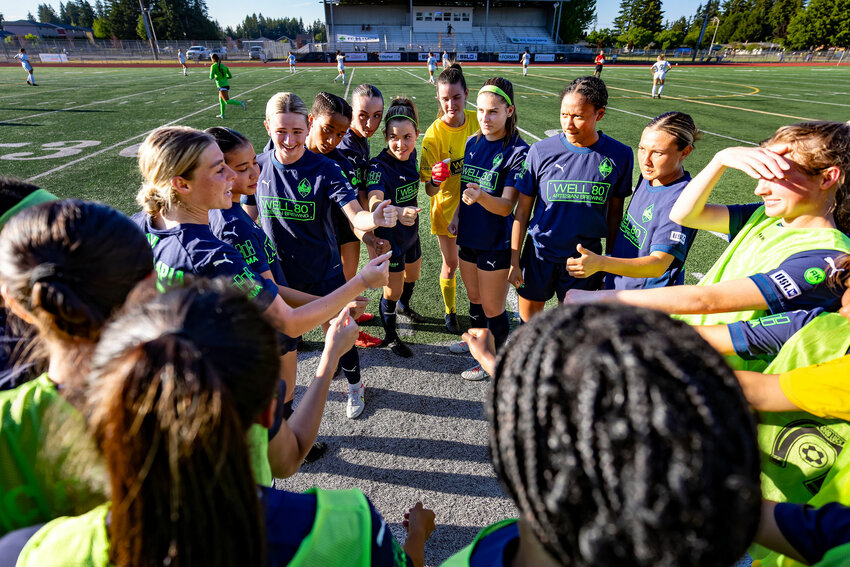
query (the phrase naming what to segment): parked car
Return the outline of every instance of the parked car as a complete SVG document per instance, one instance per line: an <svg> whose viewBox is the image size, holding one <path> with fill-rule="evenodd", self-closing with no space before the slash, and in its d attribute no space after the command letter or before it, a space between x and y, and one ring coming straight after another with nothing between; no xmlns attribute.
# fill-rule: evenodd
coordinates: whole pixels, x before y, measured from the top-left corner
<svg viewBox="0 0 850 567"><path fill-rule="evenodd" d="M221 60L226 60L227 58L227 49L224 47L215 47L217 48L213 48L210 52L210 55L215 54L217 54Z"/></svg>
<svg viewBox="0 0 850 567"><path fill-rule="evenodd" d="M264 58L262 56L263 52L263 48L260 46L251 46L248 54L250 60L260 60Z"/></svg>
<svg viewBox="0 0 850 567"><path fill-rule="evenodd" d="M191 60L209 59L210 51L204 46L191 46L186 52L186 57Z"/></svg>

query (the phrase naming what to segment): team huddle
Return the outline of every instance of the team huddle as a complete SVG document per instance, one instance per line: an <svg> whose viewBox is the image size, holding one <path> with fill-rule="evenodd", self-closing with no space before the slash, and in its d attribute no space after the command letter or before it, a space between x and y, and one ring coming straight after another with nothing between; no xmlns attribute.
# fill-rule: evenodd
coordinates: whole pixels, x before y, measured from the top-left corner
<svg viewBox="0 0 850 567"><path fill-rule="evenodd" d="M436 77L436 56L426 61L439 103L439 115L427 126L411 98L386 100L373 84L354 87L351 101L320 91L309 107L294 92L277 92L266 104L264 124L270 140L258 156L253 141L231 128L160 127L148 135L138 151L140 212L130 218L102 204L57 199L46 190L9 178L0 183L0 284L8 322L0 363L0 566L157 565L424 566L426 542L435 528L435 514L418 502L404 514L405 543L399 544L365 494L358 489L287 492L272 486L327 450L316 438L333 377L343 375L348 383L346 418L361 418L368 398L358 347L387 348L401 358L415 355L398 330L399 315L416 325L426 320L414 308L422 262L421 223L427 222L442 254L439 281L448 332L461 335L455 295L458 269L467 292L470 327L449 350L475 357L463 380L493 379L487 403L492 466L521 515L487 527L443 565L732 565L747 552L762 565L850 565L850 453L841 450L850 433L847 387L850 333L850 123L806 122L780 128L757 148L724 148L693 178L684 166L702 135L689 114L667 111L645 125L637 151L640 179L632 189L633 149L598 130L608 104L608 90L599 76L578 77L560 92L560 133L530 145L521 137L514 87L505 77L490 77L473 93L476 111L465 110L471 91L459 64L448 62ZM730 244L698 285L684 285L687 256L700 229L728 236ZM294 406L299 336L321 326L326 339L314 378ZM758 203L714 205L710 195L730 167L755 179ZM356 325L371 318L364 290L379 288L383 339L371 337ZM215 59L210 72L220 91L220 118L229 104L229 70ZM516 288L521 324L512 333L506 303L511 285ZM45 356L26 365L12 355L39 343ZM368 140L380 130L386 147L372 157ZM428 218L420 218L422 185L431 203ZM659 60L652 97L670 66ZM338 78L345 82L343 56L338 56ZM360 267L361 245L371 258ZM554 296L562 306L545 310Z"/></svg>

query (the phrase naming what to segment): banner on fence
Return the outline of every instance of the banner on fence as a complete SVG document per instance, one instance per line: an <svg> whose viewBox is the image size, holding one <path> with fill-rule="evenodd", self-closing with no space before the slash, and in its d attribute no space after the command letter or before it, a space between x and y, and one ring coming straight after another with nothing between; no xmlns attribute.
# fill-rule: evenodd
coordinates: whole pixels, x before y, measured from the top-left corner
<svg viewBox="0 0 850 567"><path fill-rule="evenodd" d="M376 43L380 41L377 36L359 36L351 35L337 34L337 41L340 42L365 43Z"/></svg>
<svg viewBox="0 0 850 567"><path fill-rule="evenodd" d="M381 52L379 55L379 61L401 61L401 53L397 52Z"/></svg>
<svg viewBox="0 0 850 567"><path fill-rule="evenodd" d="M534 54L534 62L555 62L555 54Z"/></svg>
<svg viewBox="0 0 850 567"><path fill-rule="evenodd" d="M346 62L364 61L368 60L366 52L345 52L345 58Z"/></svg>
<svg viewBox="0 0 850 567"><path fill-rule="evenodd" d="M418 55L418 59L420 62L427 61L429 53L425 52L419 52Z"/></svg>
<svg viewBox="0 0 850 567"><path fill-rule="evenodd" d="M478 53L473 52L469 52L463 53L460 52L456 54L455 60L460 61L477 61L478 57Z"/></svg>
<svg viewBox="0 0 850 567"><path fill-rule="evenodd" d="M520 54L516 53L499 53L498 57L498 61L503 62L515 62L520 60Z"/></svg>
<svg viewBox="0 0 850 567"><path fill-rule="evenodd" d="M542 37L531 37L513 36L509 38L513 44L535 44L540 45L544 44L548 44L552 41L548 38Z"/></svg>
<svg viewBox="0 0 850 567"><path fill-rule="evenodd" d="M69 62L66 54L50 54L40 53L39 56L41 62L60 63L67 63Z"/></svg>

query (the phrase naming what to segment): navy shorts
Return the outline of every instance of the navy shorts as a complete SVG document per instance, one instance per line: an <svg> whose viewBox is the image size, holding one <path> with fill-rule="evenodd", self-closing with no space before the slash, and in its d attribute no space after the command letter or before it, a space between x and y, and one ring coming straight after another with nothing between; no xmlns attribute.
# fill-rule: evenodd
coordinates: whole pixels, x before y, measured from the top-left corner
<svg viewBox="0 0 850 567"><path fill-rule="evenodd" d="M336 275L330 277L320 282L313 282L297 286L289 286L300 291L318 296L324 296L329 294L343 286L346 282L344 274L341 272Z"/></svg>
<svg viewBox="0 0 850 567"><path fill-rule="evenodd" d="M389 263L389 272L400 272L404 271L406 264L413 263L422 257L421 247L421 243L418 235L415 240L405 251L400 254L391 256Z"/></svg>
<svg viewBox="0 0 850 567"><path fill-rule="evenodd" d="M279 352L281 356L296 350L298 342L298 337L294 338L282 333L278 332L277 335Z"/></svg>
<svg viewBox="0 0 850 567"><path fill-rule="evenodd" d="M331 207L331 214L334 232L338 247L348 243L359 241L352 228L350 222L343 211L338 207Z"/></svg>
<svg viewBox="0 0 850 567"><path fill-rule="evenodd" d="M510 268L511 253L511 249L499 250L483 250L466 247L461 246L459 250L459 258L464 261L475 264L477 268L483 271L496 271Z"/></svg>
<svg viewBox="0 0 850 567"><path fill-rule="evenodd" d="M536 254L534 245L530 238L526 242L520 260L524 284L517 289L517 294L524 299L531 301L545 302L556 294L559 302L563 300L567 291L571 289L594 290L600 289L604 279L604 273L599 272L588 278L575 278L570 276L566 268L566 260L555 262L538 258ZM601 254L601 242L594 245L583 245L588 249Z"/></svg>

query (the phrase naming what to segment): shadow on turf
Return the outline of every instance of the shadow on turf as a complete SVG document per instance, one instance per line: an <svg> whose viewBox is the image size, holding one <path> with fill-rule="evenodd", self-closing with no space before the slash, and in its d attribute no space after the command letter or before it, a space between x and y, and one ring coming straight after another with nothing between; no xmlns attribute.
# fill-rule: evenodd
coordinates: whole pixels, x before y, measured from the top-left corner
<svg viewBox="0 0 850 567"><path fill-rule="evenodd" d="M418 458L443 459L450 459L486 463L490 462L488 447L484 445L477 445L449 440L422 438L357 436L343 435L329 436L321 435L320 439L328 443L330 454L334 454L341 447L348 449L373 452L396 456L406 456ZM316 462L313 466L321 464L321 460Z"/></svg>
<svg viewBox="0 0 850 567"><path fill-rule="evenodd" d="M5 126L24 126L35 127L42 126L42 124L26 123L18 123L4 122L0 122L0 127Z"/></svg>
<svg viewBox="0 0 850 567"><path fill-rule="evenodd" d="M109 110L92 109L88 110L80 109L63 109L41 108L22 108L18 107L12 108L0 107L0 110L13 111L47 112L76 113L114 113L117 111Z"/></svg>

